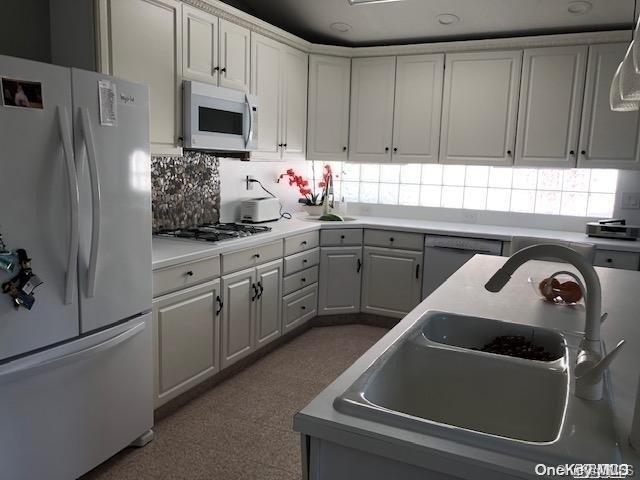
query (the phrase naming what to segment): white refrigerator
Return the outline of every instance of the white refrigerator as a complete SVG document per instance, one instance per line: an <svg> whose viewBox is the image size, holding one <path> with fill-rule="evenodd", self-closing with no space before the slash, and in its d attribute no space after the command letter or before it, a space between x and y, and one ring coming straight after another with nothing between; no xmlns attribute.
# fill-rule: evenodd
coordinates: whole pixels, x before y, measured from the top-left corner
<svg viewBox="0 0 640 480"><path fill-rule="evenodd" d="M0 292L0 477L14 479L75 479L133 442L141 444L153 436L151 308L152 298L149 112L148 87L99 74L0 55L0 232L8 250L25 249L34 272L44 283L35 289L33 308L16 307L9 294ZM0 284L9 281L17 272L0 270Z"/></svg>

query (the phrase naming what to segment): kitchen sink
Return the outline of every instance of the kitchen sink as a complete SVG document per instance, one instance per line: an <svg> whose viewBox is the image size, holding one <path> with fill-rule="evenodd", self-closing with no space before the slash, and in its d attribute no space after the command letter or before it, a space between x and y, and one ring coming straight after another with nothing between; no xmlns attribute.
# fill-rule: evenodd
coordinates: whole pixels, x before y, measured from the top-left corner
<svg viewBox="0 0 640 480"><path fill-rule="evenodd" d="M313 216L309 215L309 216L303 218L310 221L315 221L329 223L334 223L351 222L356 220L356 217L342 216L343 221L332 221L320 220L320 216L314 215Z"/></svg>
<svg viewBox="0 0 640 480"><path fill-rule="evenodd" d="M586 402L575 397L573 393L571 366L578 352L580 339L577 335L490 319L432 311L425 314L380 356L343 394L335 399L334 408L340 412L385 424L487 448L505 451L538 461L598 460L611 463L618 456L610 398L597 402ZM484 352L478 350L498 336L520 336L552 353L552 360L542 361Z"/></svg>

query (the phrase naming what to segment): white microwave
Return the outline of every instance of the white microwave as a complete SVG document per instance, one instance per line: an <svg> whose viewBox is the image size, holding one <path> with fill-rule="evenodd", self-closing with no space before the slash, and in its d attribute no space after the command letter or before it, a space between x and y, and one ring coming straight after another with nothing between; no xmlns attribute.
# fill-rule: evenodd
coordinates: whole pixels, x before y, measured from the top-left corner
<svg viewBox="0 0 640 480"><path fill-rule="evenodd" d="M215 86L199 82L184 80L183 85L183 140L185 148L218 151L243 152L255 150L257 146L258 128L258 98L241 91Z"/></svg>

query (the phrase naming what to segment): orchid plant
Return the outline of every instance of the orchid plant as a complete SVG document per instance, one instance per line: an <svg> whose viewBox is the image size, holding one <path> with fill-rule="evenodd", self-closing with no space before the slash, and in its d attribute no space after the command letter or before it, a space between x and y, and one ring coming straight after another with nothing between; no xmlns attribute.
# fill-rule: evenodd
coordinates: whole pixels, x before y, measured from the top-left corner
<svg viewBox="0 0 640 480"><path fill-rule="evenodd" d="M316 190L315 177L312 182L299 175L292 169L288 169L285 173L281 174L278 181L281 180L287 176L290 186L295 186L298 190L301 196L299 200L300 203L310 206L316 206L321 205L327 193L333 173L330 165L325 165L323 169L322 180L316 185L321 189L318 193Z"/></svg>

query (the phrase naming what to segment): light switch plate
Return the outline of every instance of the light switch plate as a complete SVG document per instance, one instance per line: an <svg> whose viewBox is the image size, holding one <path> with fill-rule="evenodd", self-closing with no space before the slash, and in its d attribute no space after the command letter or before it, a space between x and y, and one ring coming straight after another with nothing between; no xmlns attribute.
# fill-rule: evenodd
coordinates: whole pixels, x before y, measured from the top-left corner
<svg viewBox="0 0 640 480"><path fill-rule="evenodd" d="M634 192L623 192L622 195L621 207L624 209L640 209L640 193Z"/></svg>

